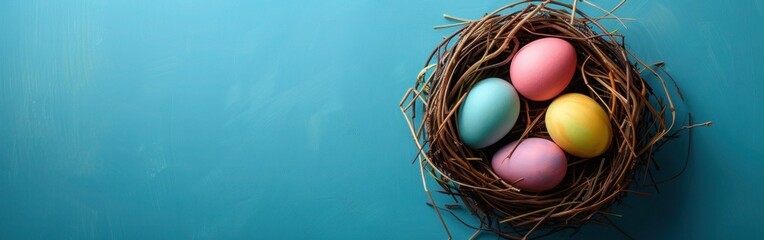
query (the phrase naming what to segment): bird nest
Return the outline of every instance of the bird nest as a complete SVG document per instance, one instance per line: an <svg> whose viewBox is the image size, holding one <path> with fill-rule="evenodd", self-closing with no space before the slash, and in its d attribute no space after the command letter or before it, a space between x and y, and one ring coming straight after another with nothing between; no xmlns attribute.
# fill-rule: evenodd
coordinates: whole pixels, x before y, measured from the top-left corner
<svg viewBox="0 0 764 240"><path fill-rule="evenodd" d="M649 168L653 153L668 137L676 119L672 97L659 69L654 65L645 64L625 49L623 36L607 30L594 18L588 16L573 5L552 1L524 1L506 6L475 21L452 18L461 21L458 25L463 27L444 39L431 54L413 87L407 91L400 105L415 141L425 190L447 232L448 228L441 215L462 204L480 221L480 226L472 226L479 231L490 231L507 238L535 237L564 229L577 228L591 221L605 222L610 214L610 209L627 194L639 169ZM503 139L487 148L473 149L465 145L460 138L457 120L458 110L468 92L477 81L490 77L508 78L511 60L521 47L532 41L548 36L566 40L575 48L578 61L573 78L563 93L581 93L594 99L606 111L613 132L611 142L605 153L593 158L580 158L568 154L567 172L562 182L553 189L539 193L521 191L510 183L501 179L492 170L490 157L502 146L512 141L531 137L550 138L544 123L544 114L551 101L532 101L521 97L521 110L516 124ZM427 174L437 182L445 193L461 204L448 204L443 207L435 203L426 183ZM527 4L526 8L507 14L501 13L521 4ZM654 90L645 79L653 79Z"/></svg>

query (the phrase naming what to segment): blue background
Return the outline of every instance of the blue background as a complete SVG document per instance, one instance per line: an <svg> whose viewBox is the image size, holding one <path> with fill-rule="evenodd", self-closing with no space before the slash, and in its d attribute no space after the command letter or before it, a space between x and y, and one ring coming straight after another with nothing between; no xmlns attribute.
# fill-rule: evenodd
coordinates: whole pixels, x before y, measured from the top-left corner
<svg viewBox="0 0 764 240"><path fill-rule="evenodd" d="M385 239L442 239L446 236L432 209L426 206L417 166L409 164L416 151L397 105L404 91L410 87L432 48L455 29L433 30L434 25L452 23L442 18L443 13L474 19L506 3L502 1L427 0L421 1L330 0L326 1L268 0L248 1L132 1L106 0L78 1L9 0L0 2L0 239L339 239L362 238ZM764 132L762 54L764 50L764 0L729 3L714 1L630 1L616 13L621 17L636 17L625 29L610 19L606 25L626 35L629 48L648 63L663 60L683 91L687 104L680 104L680 125L688 109L697 121L714 120L714 127L693 130L691 161L682 178L661 186L661 193L647 197L631 196L616 210L626 217L614 220L633 235L645 239L683 239L759 237L764 231L761 226L764 174L764 147L760 135ZM659 153L663 168L658 177L666 178L679 170L684 162L686 135ZM623 236L613 229L590 224L577 238L619 238ZM472 231L447 218L456 239L467 238Z"/></svg>

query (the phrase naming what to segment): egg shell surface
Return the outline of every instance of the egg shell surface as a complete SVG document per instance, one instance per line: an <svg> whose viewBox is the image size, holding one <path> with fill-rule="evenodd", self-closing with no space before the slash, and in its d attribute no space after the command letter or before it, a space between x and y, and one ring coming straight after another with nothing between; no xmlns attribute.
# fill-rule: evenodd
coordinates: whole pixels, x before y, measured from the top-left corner
<svg viewBox="0 0 764 240"><path fill-rule="evenodd" d="M554 141L558 145L565 151L575 156L586 158L591 158L600 155L605 152L611 143L612 135L612 128L608 116L601 106L593 99L582 94L576 93L569 93L557 97L550 105L547 110L545 117L545 125L550 136Z"/></svg>
<svg viewBox="0 0 764 240"><path fill-rule="evenodd" d="M567 159L565 153L553 142L549 140L541 138L530 138L520 141L515 141L503 147L495 153L492 159L492 167L495 173L505 181L523 191L536 192L541 192L549 190L558 185L563 179L567 170Z"/></svg>
<svg viewBox="0 0 764 240"><path fill-rule="evenodd" d="M484 148L496 142L505 136L510 131L517 121L520 109L520 103L519 96L512 85L504 79L496 78L488 78L477 82L469 92L460 106L458 112L458 127L460 136L463 142L468 146L475 149Z"/></svg>
<svg viewBox="0 0 764 240"><path fill-rule="evenodd" d="M562 39L549 37L536 40L529 43L522 47L515 55L510 63L510 79L519 94L531 100L538 101L545 101L553 98L558 95L568 86L575 72L577 59L574 47L568 42Z"/></svg>

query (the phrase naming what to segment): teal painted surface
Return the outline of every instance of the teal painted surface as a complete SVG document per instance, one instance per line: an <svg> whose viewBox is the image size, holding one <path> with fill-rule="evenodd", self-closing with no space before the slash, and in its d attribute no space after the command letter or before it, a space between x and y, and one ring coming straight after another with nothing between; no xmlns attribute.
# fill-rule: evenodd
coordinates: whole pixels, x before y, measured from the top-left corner
<svg viewBox="0 0 764 240"><path fill-rule="evenodd" d="M406 88L410 86L429 52L449 30L433 31L431 26L448 23L442 13L473 19L502 5L502 1L150 1L11 1L0 2L0 239L350 239L359 237L377 239L441 239L446 237L433 211L425 205L417 168L409 163L415 151L397 104ZM729 4L716 1L630 1L617 14L638 19L623 29L613 22L607 24L626 35L629 47L646 62L665 61L688 102L679 111L690 110L698 121L714 120L714 127L693 131L692 161L681 179L661 186L661 193L650 197L629 197L618 211L626 216L618 221L630 234L643 239L704 239L757 237L764 233L761 227L764 174L764 148L759 135L764 133L762 59L764 36L764 1ZM663 161L660 177L668 177L682 167L684 137L659 153ZM616 230L590 225L575 237L583 239L622 237ZM466 238L473 232L448 219L456 239Z"/></svg>

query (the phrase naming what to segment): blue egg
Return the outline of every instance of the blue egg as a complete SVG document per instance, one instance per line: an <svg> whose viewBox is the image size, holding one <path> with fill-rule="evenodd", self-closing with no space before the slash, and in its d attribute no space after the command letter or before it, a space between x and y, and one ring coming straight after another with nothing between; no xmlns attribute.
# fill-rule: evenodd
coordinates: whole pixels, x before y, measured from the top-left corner
<svg viewBox="0 0 764 240"><path fill-rule="evenodd" d="M488 78L477 82L468 93L461 105L458 112L458 126L461 139L468 146L475 149L483 148L495 143L509 133L515 124L518 118L520 110L520 101L519 96L514 87L508 81L498 78Z"/></svg>

